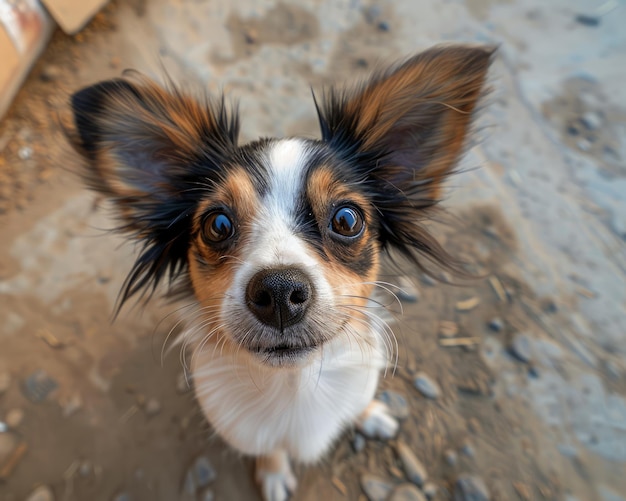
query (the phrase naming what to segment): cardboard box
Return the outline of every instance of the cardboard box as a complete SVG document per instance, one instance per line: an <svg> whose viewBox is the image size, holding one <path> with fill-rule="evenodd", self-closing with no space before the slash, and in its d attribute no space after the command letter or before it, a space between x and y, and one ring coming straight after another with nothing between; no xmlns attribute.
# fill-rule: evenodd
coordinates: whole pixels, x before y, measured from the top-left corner
<svg viewBox="0 0 626 501"><path fill-rule="evenodd" d="M66 34L74 34L81 30L91 19L97 13L108 3L108 0L41 0L49 12Z"/></svg>
<svg viewBox="0 0 626 501"><path fill-rule="evenodd" d="M46 8L37 0L0 0L0 119L3 116L32 66L46 46L57 23L67 34L74 34L84 27L97 12L106 4L108 0L43 0Z"/></svg>

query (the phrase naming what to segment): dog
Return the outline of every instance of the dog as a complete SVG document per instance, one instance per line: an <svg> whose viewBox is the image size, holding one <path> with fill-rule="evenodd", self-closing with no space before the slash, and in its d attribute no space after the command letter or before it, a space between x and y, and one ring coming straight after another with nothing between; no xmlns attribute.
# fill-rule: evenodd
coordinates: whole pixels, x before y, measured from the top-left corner
<svg viewBox="0 0 626 501"><path fill-rule="evenodd" d="M347 428L354 425L367 436L388 439L396 435L399 424L384 404L374 399L380 372L388 365L393 346L386 323L373 312L377 288L386 288L377 278L383 258L392 250L422 269L424 258L449 266L454 262L423 225L437 208L444 180L453 172L463 151L485 84L494 50L487 47L453 45L433 47L374 75L350 90L328 89L319 101L313 96L321 130L321 139L265 138L243 145L238 145L239 119L236 107L229 109L224 98L195 98L172 84L161 86L143 76L127 76L91 85L71 95L72 143L83 159L82 174L91 188L111 199L119 217L119 230L142 246L121 292L121 304L134 296L151 295L160 284L192 297L197 309L195 319L180 338L192 351L190 370L198 403L214 430L235 450L256 458L256 478L265 501L283 501L297 488L290 462L312 463L320 459Z"/></svg>

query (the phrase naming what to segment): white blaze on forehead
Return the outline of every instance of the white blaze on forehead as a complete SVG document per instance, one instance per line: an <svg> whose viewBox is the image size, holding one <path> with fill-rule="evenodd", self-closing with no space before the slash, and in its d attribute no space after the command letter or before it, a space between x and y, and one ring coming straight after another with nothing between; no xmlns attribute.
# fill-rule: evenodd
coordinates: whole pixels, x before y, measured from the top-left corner
<svg viewBox="0 0 626 501"><path fill-rule="evenodd" d="M297 139L288 139L275 142L267 152L265 159L267 172L268 190L260 201L261 205L254 221L250 242L250 257L248 261L253 267L276 266L292 264L311 265L315 263L301 239L295 232L298 204L304 196L306 167L309 153L304 142Z"/></svg>
<svg viewBox="0 0 626 501"><path fill-rule="evenodd" d="M298 199L302 196L307 150L299 139L286 139L275 143L269 153L269 163L268 167L269 177L269 188L265 202L273 210L277 210L285 215L292 214Z"/></svg>

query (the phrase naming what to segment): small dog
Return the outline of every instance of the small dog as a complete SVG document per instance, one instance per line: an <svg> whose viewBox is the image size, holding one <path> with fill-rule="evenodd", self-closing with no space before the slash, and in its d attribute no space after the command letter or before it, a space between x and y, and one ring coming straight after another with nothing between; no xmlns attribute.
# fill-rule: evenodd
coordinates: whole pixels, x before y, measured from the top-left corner
<svg viewBox="0 0 626 501"><path fill-rule="evenodd" d="M458 45L431 48L375 76L351 91L329 90L317 107L322 139L261 139L246 145L237 144L239 121L236 111L229 111L224 100L196 100L173 86L166 89L142 77L107 80L79 91L70 98L75 127L73 143L84 159L84 175L92 188L111 198L121 221L120 229L143 246L122 290L121 303L138 293L153 292L164 279L195 298L198 319L182 336L184 345L194 348L190 366L198 403L216 432L237 451L256 457L256 478L267 501L286 500L297 486L289 461L308 463L318 460L348 426L354 425L368 436L386 439L395 436L399 425L384 404L374 400L380 370L387 366L392 347L387 325L367 308L373 307L378 274L382 255L393 248L420 267L422 256L449 265L449 257L422 225L439 201L442 182L452 172L460 156L476 105L483 91L493 49Z"/></svg>

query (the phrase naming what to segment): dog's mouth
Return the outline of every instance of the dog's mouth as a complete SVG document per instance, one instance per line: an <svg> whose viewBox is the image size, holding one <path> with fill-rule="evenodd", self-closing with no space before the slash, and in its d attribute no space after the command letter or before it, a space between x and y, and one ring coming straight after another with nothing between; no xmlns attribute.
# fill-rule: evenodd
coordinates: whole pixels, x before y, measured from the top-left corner
<svg viewBox="0 0 626 501"><path fill-rule="evenodd" d="M299 364L305 360L319 348L320 344L293 345L285 343L269 346L254 346L248 347L249 351L263 362L269 365L278 367L283 366L291 366Z"/></svg>

